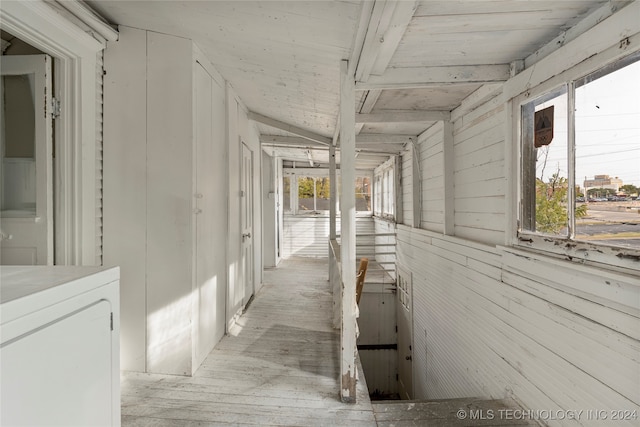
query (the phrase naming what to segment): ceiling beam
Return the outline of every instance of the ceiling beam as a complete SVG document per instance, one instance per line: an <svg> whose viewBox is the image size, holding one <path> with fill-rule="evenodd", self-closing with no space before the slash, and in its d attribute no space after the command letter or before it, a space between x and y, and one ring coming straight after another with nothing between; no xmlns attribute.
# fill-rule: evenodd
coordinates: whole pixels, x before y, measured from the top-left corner
<svg viewBox="0 0 640 427"><path fill-rule="evenodd" d="M366 82L356 82L356 90L389 89L408 89L433 87L475 83L479 84L505 82L510 78L510 64L501 64L497 65L476 65L454 66L422 67L394 68L388 69L383 75L370 77Z"/></svg>
<svg viewBox="0 0 640 427"><path fill-rule="evenodd" d="M268 145L276 145L287 146L287 145L303 147L307 148L322 147L326 147L326 144L319 143L302 137L294 136L266 135L260 135L260 140L261 144Z"/></svg>
<svg viewBox="0 0 640 427"><path fill-rule="evenodd" d="M451 115L449 111L407 111L389 110L389 111L367 114L356 114L356 123L397 123L424 122L450 120Z"/></svg>
<svg viewBox="0 0 640 427"><path fill-rule="evenodd" d="M404 145L402 144L388 144L384 145L380 144L361 144L356 146L356 150L360 152L367 153L392 154L398 154L403 151Z"/></svg>
<svg viewBox="0 0 640 427"><path fill-rule="evenodd" d="M356 144L387 144L391 143L402 144L409 142L413 137L414 139L417 137L411 135L391 134L361 134L356 136Z"/></svg>
<svg viewBox="0 0 640 427"><path fill-rule="evenodd" d="M247 114L249 119L268 126L288 132L311 141L314 141L327 146L332 143L332 138L326 137L315 133L280 121L251 111Z"/></svg>
<svg viewBox="0 0 640 427"><path fill-rule="evenodd" d="M355 72L356 81L367 81L372 74L381 74L385 71L403 36L417 8L417 1L393 1L377 0L374 4L369 19L362 49Z"/></svg>
<svg viewBox="0 0 640 427"><path fill-rule="evenodd" d="M326 147L326 145L305 139L305 138L293 136L267 135L260 135L260 143L264 145L289 146L307 148ZM415 138L416 137L411 135L391 134L362 134L356 136L356 144L404 144L410 141L411 138Z"/></svg>
<svg viewBox="0 0 640 427"><path fill-rule="evenodd" d="M363 103L360 109L359 113L363 114L367 114L372 111L380 96L382 92L381 90L371 90L366 92L365 98ZM365 123L356 123L356 136L360 133Z"/></svg>

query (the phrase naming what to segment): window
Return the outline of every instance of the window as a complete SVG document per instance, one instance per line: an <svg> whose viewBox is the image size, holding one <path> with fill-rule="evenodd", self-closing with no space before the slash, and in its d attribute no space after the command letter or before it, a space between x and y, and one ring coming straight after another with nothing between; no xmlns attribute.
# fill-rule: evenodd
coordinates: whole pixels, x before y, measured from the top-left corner
<svg viewBox="0 0 640 427"><path fill-rule="evenodd" d="M358 176L356 179L356 190L355 194L356 200L356 212L371 212L371 192L370 177Z"/></svg>
<svg viewBox="0 0 640 427"><path fill-rule="evenodd" d="M283 179L283 211L286 212L291 212L291 180L289 176L285 176L281 179Z"/></svg>
<svg viewBox="0 0 640 427"><path fill-rule="evenodd" d="M332 183L327 170L321 169L312 170L308 169L301 170L291 169L285 169L282 180L283 194L283 211L293 215L308 215L321 216L329 214L331 203L330 195ZM355 185L356 211L362 215L371 215L372 209L372 200L371 175L363 171L358 171ZM340 209L340 177L338 173L337 178L336 210L339 215Z"/></svg>
<svg viewBox="0 0 640 427"><path fill-rule="evenodd" d="M640 54L637 53L586 76L571 81L526 103L521 106L522 139L521 164L522 179L519 236L522 241L536 235L543 235L552 240L563 239L600 244L621 248L640 249L640 193Z"/></svg>
<svg viewBox="0 0 640 427"><path fill-rule="evenodd" d="M393 158L377 168L374 174L374 215L387 218L394 218L395 214L395 172L394 167L395 159Z"/></svg>

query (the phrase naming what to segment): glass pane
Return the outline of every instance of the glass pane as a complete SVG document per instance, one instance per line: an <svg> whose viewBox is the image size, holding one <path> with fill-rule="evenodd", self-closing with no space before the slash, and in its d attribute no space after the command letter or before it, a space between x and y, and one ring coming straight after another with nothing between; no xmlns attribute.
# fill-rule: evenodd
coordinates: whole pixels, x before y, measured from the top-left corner
<svg viewBox="0 0 640 427"><path fill-rule="evenodd" d="M374 192L374 215L381 215L382 201L382 183L381 176L376 176L374 184L375 185Z"/></svg>
<svg viewBox="0 0 640 427"><path fill-rule="evenodd" d="M290 190L291 192L290 177L288 176L284 176L283 179L283 211L286 212L291 212L291 195Z"/></svg>
<svg viewBox="0 0 640 427"><path fill-rule="evenodd" d="M356 177L356 211L365 212L371 212L371 192L370 177Z"/></svg>
<svg viewBox="0 0 640 427"><path fill-rule="evenodd" d="M523 168L522 209L521 227L526 230L555 235L567 235L568 216L567 218L568 170L567 146L568 142L567 121L567 89L563 88L532 101L522 107L523 139L522 168Z"/></svg>
<svg viewBox="0 0 640 427"><path fill-rule="evenodd" d="M522 229L555 235L567 235L568 169L567 97L566 87L533 101L523 106L523 208Z"/></svg>
<svg viewBox="0 0 640 427"><path fill-rule="evenodd" d="M576 88L576 185L581 186L576 203L576 239L595 240L620 246L640 248L640 203L638 199L640 183L640 77L640 61L621 68L617 67L584 79Z"/></svg>
<svg viewBox="0 0 640 427"><path fill-rule="evenodd" d="M321 211L329 211L330 207L330 179L327 177L317 177L316 180L316 210Z"/></svg>
<svg viewBox="0 0 640 427"><path fill-rule="evenodd" d="M314 212L314 193L315 181L313 177L298 177L298 213L302 214L306 212Z"/></svg>
<svg viewBox="0 0 640 427"><path fill-rule="evenodd" d="M33 74L28 75L2 76L2 114L3 118L2 135L2 184L0 202L0 209L5 216L34 216L36 209L36 175L35 152L35 99L34 86L35 78Z"/></svg>

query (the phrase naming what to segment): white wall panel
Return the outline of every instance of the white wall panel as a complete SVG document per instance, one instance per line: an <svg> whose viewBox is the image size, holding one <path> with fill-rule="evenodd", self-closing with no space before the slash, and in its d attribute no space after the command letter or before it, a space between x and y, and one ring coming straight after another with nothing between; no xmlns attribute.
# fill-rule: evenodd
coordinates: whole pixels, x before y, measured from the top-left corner
<svg viewBox="0 0 640 427"><path fill-rule="evenodd" d="M637 305L640 295L640 283L637 277L617 275L615 281L604 271L575 265L567 261L553 261L514 254L464 240L399 226L399 262L414 273L414 374L416 397L433 399L475 396L489 398L513 397L527 408L552 410L573 408L640 409L640 398L637 392L640 364L637 357L640 352L640 312ZM606 282L616 283L616 287L606 286Z"/></svg>
<svg viewBox="0 0 640 427"><path fill-rule="evenodd" d="M433 126L421 135L418 141L418 147L420 154L420 161L422 176L421 180L422 202L421 228L442 232L444 228L444 166L443 135L443 125L441 121Z"/></svg>
<svg viewBox="0 0 640 427"><path fill-rule="evenodd" d="M191 375L224 333L227 277L227 189L231 182L237 184L239 175L228 180L226 91L223 81L188 39L120 26L120 39L106 50L105 110L104 261L106 265L120 265L122 273L122 367L127 370L184 375Z"/></svg>
<svg viewBox="0 0 640 427"><path fill-rule="evenodd" d="M328 257L329 221L329 216L319 216L315 217L284 215L284 227L282 247L282 257L287 258L292 256L315 257ZM370 234L374 233L374 223L372 217L358 217L356 220L356 234ZM356 251L356 257L369 256L373 248L371 247L357 246ZM359 242L373 242L372 238L361 237L356 240ZM340 220L336 222L337 233L340 234Z"/></svg>
<svg viewBox="0 0 640 427"><path fill-rule="evenodd" d="M192 287L192 253L191 229L193 225L192 130L193 123L192 108L192 44L190 40L147 31L147 174L146 179L148 184L146 213L147 217L146 251L147 255L146 275L147 281L147 370L151 372L190 375L192 370L192 337L191 333Z"/></svg>
<svg viewBox="0 0 640 427"><path fill-rule="evenodd" d="M119 35L121 42L109 44L105 52L105 63L108 71L105 77L104 134L104 212L103 263L107 266L119 265L121 270L121 369L144 372L146 368L146 271L146 210L147 190L146 143L147 139L146 116L146 31L125 27L119 27Z"/></svg>
<svg viewBox="0 0 640 427"><path fill-rule="evenodd" d="M507 181L505 177L504 148L504 125L506 118L504 105L500 102L502 98L498 96L464 115L454 122L454 235L490 244L498 244L504 242L504 226L505 222L504 199L507 189Z"/></svg>
<svg viewBox="0 0 640 427"><path fill-rule="evenodd" d="M403 213L403 219L402 223L406 225L413 225L413 175L418 172L413 170L413 150L410 146L410 149L402 153L402 175L400 192L402 190L402 204L401 208Z"/></svg>

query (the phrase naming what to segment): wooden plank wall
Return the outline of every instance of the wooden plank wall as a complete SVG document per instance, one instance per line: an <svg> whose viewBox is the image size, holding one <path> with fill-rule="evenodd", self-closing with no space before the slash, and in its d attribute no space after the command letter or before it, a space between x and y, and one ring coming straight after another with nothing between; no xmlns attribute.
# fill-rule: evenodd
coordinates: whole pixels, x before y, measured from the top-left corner
<svg viewBox="0 0 640 427"><path fill-rule="evenodd" d="M403 213L402 219L403 219L402 223L406 225L413 225L413 206L412 202L413 198L413 182L411 178L414 173L413 168L413 161L414 153L413 148L409 145L409 149L403 153L401 157L402 165L402 177L401 182L402 200L402 204L401 208Z"/></svg>
<svg viewBox="0 0 640 427"><path fill-rule="evenodd" d="M304 216L284 215L284 229L282 247L282 258L288 258L292 256L315 257L328 257L327 247L329 236L329 216ZM356 234L369 234L374 233L374 225L372 217L358 217L356 220ZM368 247L357 247L356 256L361 257L373 248ZM337 220L336 225L338 235L340 231L340 222Z"/></svg>
<svg viewBox="0 0 640 427"><path fill-rule="evenodd" d="M488 243L499 244L504 243L505 203L506 180L504 174L504 151L505 107L501 97L495 97L490 101L459 118L454 123L454 235Z"/></svg>
<svg viewBox="0 0 640 427"><path fill-rule="evenodd" d="M376 246L375 249L376 255L374 260L381 264L379 265L389 271L392 278L395 278L396 246L395 248L396 240L395 236L375 236L375 243L378 245L393 245L391 246ZM375 234L391 234L396 232L396 224L393 222L378 218L374 218Z"/></svg>
<svg viewBox="0 0 640 427"><path fill-rule="evenodd" d="M639 410L640 350L640 281L637 276L617 274L605 270L500 247L504 242L506 180L504 163L506 115L503 101L498 97L457 118L454 123L455 237L442 235L438 193L442 190L439 169L438 129L431 128L421 139L424 207L422 225L429 230L398 225L398 261L413 272L414 321L414 383L416 399L439 399L475 396L485 398L513 398L526 408L539 410L580 409L616 409Z"/></svg>
<svg viewBox="0 0 640 427"><path fill-rule="evenodd" d="M443 140L443 123L439 122L419 136L418 140L422 175L422 209L420 226L424 229L440 232L444 231L444 163ZM411 179L406 179L402 181L407 183ZM409 199L413 198L409 195Z"/></svg>
<svg viewBox="0 0 640 427"><path fill-rule="evenodd" d="M414 372L416 397L434 399L473 396L496 398L513 397L529 409L640 409L640 396L638 390L640 342L640 324L637 303L640 293L637 277L618 278L613 284L609 275L593 268L581 268L559 261L555 263L506 252L464 240L399 226L399 261L410 268L414 275ZM625 292L627 305L606 297L621 290ZM604 289L605 296L588 291L595 288ZM558 267L567 267L563 275Z"/></svg>
<svg viewBox="0 0 640 427"><path fill-rule="evenodd" d="M232 117L227 116L225 83L206 62L189 39L120 26L120 39L106 50L105 103L104 197L104 264L121 266L121 318L122 368L126 370L183 375L191 375L224 333L227 271L232 288L229 294L244 302L244 283L237 270L239 255L227 259L227 241L240 242L239 230L228 234L227 214L239 218L239 194L234 192L233 206L227 205L227 188L239 185L239 175L229 176L227 164L227 120L235 122L242 113L234 108ZM246 118L234 130L233 147L236 153L242 136L257 152L258 137L250 131ZM261 251L261 221L254 219L255 251ZM254 215L260 219L259 185L255 185ZM257 257L255 280L260 285L262 265ZM194 66L201 67L200 78L194 82ZM254 176L258 184L260 177L258 159ZM194 93L198 94L200 102L194 102Z"/></svg>

